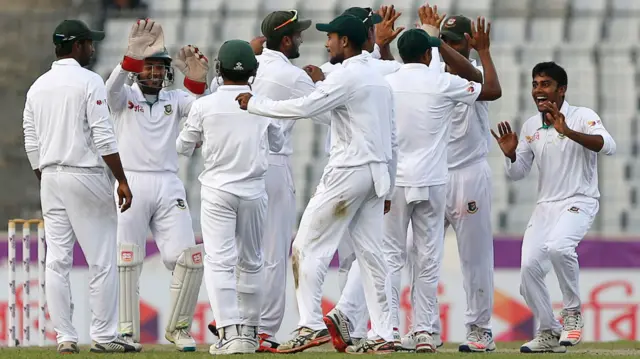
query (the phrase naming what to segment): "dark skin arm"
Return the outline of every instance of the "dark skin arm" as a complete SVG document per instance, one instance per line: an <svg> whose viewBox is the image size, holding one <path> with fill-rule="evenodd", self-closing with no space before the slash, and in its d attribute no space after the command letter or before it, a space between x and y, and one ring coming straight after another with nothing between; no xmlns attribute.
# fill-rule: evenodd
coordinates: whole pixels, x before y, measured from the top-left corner
<svg viewBox="0 0 640 359"><path fill-rule="evenodd" d="M596 152L600 152L604 145L604 138L600 135L592 135L579 132L571 129L567 126L564 115L559 110L556 104L548 102L543 104L546 119L553 125L557 132L567 137L575 142L592 151Z"/></svg>
<svg viewBox="0 0 640 359"><path fill-rule="evenodd" d="M41 180L41 171L39 169L35 169L34 172L36 176L39 181Z"/></svg>
<svg viewBox="0 0 640 359"><path fill-rule="evenodd" d="M118 186L117 191L119 199L119 206L122 212L126 211L131 205L132 197L124 171L120 160L119 153L116 153L108 155L102 157L105 162L112 172L114 176L118 182Z"/></svg>
<svg viewBox="0 0 640 359"><path fill-rule="evenodd" d="M395 60L390 48L390 44L404 29L404 27L395 28L395 21L400 17L401 13L395 11L394 6L383 6L376 12L383 18L382 22L375 25L375 32L374 34L376 43L380 49L381 60Z"/></svg>
<svg viewBox="0 0 640 359"><path fill-rule="evenodd" d="M490 52L490 36L491 22L485 22L484 18L478 17L477 22L477 30L473 21L471 29L472 35L465 34L465 36L470 45L478 52L482 66L483 65L485 77L481 92L477 100L480 101L495 101L501 97L501 87L495 66L493 63Z"/></svg>

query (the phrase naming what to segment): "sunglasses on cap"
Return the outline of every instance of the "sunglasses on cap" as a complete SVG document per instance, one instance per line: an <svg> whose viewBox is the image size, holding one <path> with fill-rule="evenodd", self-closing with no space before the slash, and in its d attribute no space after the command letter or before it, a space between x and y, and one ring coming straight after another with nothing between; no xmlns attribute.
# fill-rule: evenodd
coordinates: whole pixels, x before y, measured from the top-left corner
<svg viewBox="0 0 640 359"><path fill-rule="evenodd" d="M274 30L277 30L287 25L296 21L297 21L297 18L298 14L297 10L291 10L289 11L293 12L293 17L280 25L274 28Z"/></svg>
<svg viewBox="0 0 640 359"><path fill-rule="evenodd" d="M373 8L368 7L367 8L363 8L368 11L368 15L367 16L362 22L364 23L368 20L369 20L373 17L374 13L372 9Z"/></svg>

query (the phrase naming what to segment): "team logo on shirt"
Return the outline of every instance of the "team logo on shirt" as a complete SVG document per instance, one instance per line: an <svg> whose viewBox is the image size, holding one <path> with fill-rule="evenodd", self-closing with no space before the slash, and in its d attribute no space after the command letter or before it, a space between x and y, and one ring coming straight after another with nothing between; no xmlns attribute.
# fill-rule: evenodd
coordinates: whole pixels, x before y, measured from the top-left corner
<svg viewBox="0 0 640 359"><path fill-rule="evenodd" d="M568 209L568 211L572 213L579 213L580 209L577 207L574 206Z"/></svg>
<svg viewBox="0 0 640 359"><path fill-rule="evenodd" d="M475 91L474 83L472 82L471 81L468 85L467 91L470 93L474 93Z"/></svg>
<svg viewBox="0 0 640 359"><path fill-rule="evenodd" d="M186 205L184 200L182 199L177 199L177 203L176 206L180 209L186 209Z"/></svg>
<svg viewBox="0 0 640 359"><path fill-rule="evenodd" d="M540 136L538 131L537 131L531 136L525 136L525 139L527 143L531 143L539 139Z"/></svg>
<svg viewBox="0 0 640 359"><path fill-rule="evenodd" d="M128 101L128 102L127 106L129 110L131 110L135 112L144 112L144 110L142 106L140 105L135 105L132 101Z"/></svg>
<svg viewBox="0 0 640 359"><path fill-rule="evenodd" d="M164 108L164 114L166 115L170 115L172 112L172 106L170 103L169 105L165 105Z"/></svg>
<svg viewBox="0 0 640 359"><path fill-rule="evenodd" d="M587 124L591 127L596 126L594 125L599 124L602 122L599 120L595 120L597 121L588 121Z"/></svg>
<svg viewBox="0 0 640 359"><path fill-rule="evenodd" d="M470 201L472 202L468 202L467 211L468 213L472 214L477 212L478 210L478 209L477 205L475 201Z"/></svg>

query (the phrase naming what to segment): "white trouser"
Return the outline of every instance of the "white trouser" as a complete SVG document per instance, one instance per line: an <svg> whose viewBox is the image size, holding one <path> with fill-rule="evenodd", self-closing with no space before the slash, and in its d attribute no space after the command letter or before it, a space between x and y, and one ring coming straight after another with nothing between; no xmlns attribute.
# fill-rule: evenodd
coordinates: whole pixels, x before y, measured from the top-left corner
<svg viewBox="0 0 640 359"><path fill-rule="evenodd" d="M78 342L78 336L71 319L71 296L69 274L73 261L73 249L75 241L79 242L89 266L89 303L91 310L90 338L99 343L107 343L113 341L116 337L118 322L118 277L116 259L117 211L112 194L112 185L105 169L98 168L92 169L57 166L43 168L40 195L45 227L47 249L46 256L46 297L52 323L57 335L58 343L66 341Z"/></svg>
<svg viewBox="0 0 640 359"><path fill-rule="evenodd" d="M204 270L204 278L213 314L218 328L240 324L251 326L258 326L260 321L261 298L263 289L263 264L262 239L267 208L267 194L255 199L243 199L232 194L203 186L201 192L201 223L205 253Z"/></svg>
<svg viewBox="0 0 640 359"><path fill-rule="evenodd" d="M393 295L392 300L392 319L395 327L399 327L399 320L400 298L402 279L402 271L407 260L407 239L409 222L412 226L414 259L412 263L414 276L413 293L415 300L413 311L413 328L416 332L421 331L434 332L433 324L433 317L437 315L437 288L443 256L444 224L444 216L446 196L446 185L438 185L417 189L397 186L390 210L385 217L385 251L388 256ZM424 193L422 196L429 199L413 201L411 193L417 190Z"/></svg>
<svg viewBox="0 0 640 359"><path fill-rule="evenodd" d="M367 308L365 295L359 263L356 259L350 268L338 302L336 308L346 315L351 325L350 329L350 333L353 338L366 338L368 331L369 314Z"/></svg>
<svg viewBox="0 0 640 359"><path fill-rule="evenodd" d="M368 165L346 169L327 168L315 193L304 212L297 235L293 243L293 253L292 264L294 271L294 283L300 316L299 326L318 330L326 328L321 309L322 287L330 262L341 240L346 240L344 234L348 231L362 274L362 280L366 295L366 302L371 318L373 334L391 342L392 336L389 308L390 286L384 254L379 250L382 246L382 223L384 200L376 195L371 170Z"/></svg>
<svg viewBox="0 0 640 359"><path fill-rule="evenodd" d="M136 244L145 253L146 239L150 229L157 246L164 264L169 270L173 270L180 254L186 249L195 245L195 238L189 208L187 204L184 186L176 174L169 172L142 172L126 171L127 180L134 197L130 209L118 215L118 242Z"/></svg>
<svg viewBox="0 0 640 359"><path fill-rule="evenodd" d="M264 280L263 285L265 290L262 302L261 319L259 332L273 336L279 331L285 313L286 295L287 261L296 218L295 190L289 156L277 155L269 155L269 165L266 175L266 188L268 196L268 206L264 231L263 245L264 251Z"/></svg>
<svg viewBox="0 0 640 359"><path fill-rule="evenodd" d="M522 245L521 266L521 281L520 292L537 320L538 330L552 330L556 331L562 328L561 324L555 319L549 294L545 281L545 277L552 267L556 274L563 297L563 308L568 309L575 309L580 310L581 304L579 290L579 265L575 249L589 230L599 209L599 204L597 200L589 197L576 196L560 201L538 203L526 228Z"/></svg>

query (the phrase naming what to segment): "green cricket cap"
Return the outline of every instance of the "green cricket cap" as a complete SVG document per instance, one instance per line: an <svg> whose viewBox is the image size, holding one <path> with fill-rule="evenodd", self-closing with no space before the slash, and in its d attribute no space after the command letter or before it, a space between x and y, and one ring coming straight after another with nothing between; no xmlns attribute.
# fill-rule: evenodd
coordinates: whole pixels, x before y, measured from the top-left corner
<svg viewBox="0 0 640 359"><path fill-rule="evenodd" d="M222 44L218 53L218 60L222 69L241 72L249 72L257 69L258 63L251 46L248 42L241 40L229 40Z"/></svg>
<svg viewBox="0 0 640 359"><path fill-rule="evenodd" d="M343 15L352 15L359 19L364 23L367 28L373 27L374 25L379 23L382 21L382 17L380 15L373 11L373 9L369 7L365 8L359 7L353 7L346 9L343 13Z"/></svg>
<svg viewBox="0 0 640 359"><path fill-rule="evenodd" d="M471 20L467 17L460 15L452 16L446 19L443 25L440 33L442 38L450 40L457 42L465 39L464 34L467 33L471 36Z"/></svg>
<svg viewBox="0 0 640 359"><path fill-rule="evenodd" d="M319 31L329 33L336 33L340 36L346 36L351 41L357 45L360 46L365 43L368 37L367 29L364 23L358 18L352 15L347 14L343 14L328 23L320 23L316 24L316 29Z"/></svg>
<svg viewBox="0 0 640 359"><path fill-rule="evenodd" d="M399 53L402 58L411 58L422 55L429 49L440 46L441 40L435 37L431 37L422 29L415 28L413 29L407 30L399 37L397 44Z"/></svg>
<svg viewBox="0 0 640 359"><path fill-rule="evenodd" d="M105 37L105 33L102 31L91 30L83 21L77 20L64 20L55 28L53 35L53 43L57 45L68 41L83 40L102 41Z"/></svg>
<svg viewBox="0 0 640 359"><path fill-rule="evenodd" d="M299 19L297 10L291 10L289 11L275 11L266 16L261 23L261 32L265 37L270 38L278 36L282 36L282 34L289 33L301 32L308 29L313 21L305 19Z"/></svg>

